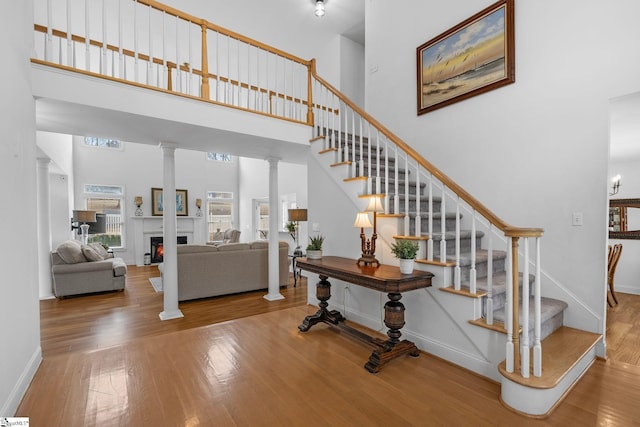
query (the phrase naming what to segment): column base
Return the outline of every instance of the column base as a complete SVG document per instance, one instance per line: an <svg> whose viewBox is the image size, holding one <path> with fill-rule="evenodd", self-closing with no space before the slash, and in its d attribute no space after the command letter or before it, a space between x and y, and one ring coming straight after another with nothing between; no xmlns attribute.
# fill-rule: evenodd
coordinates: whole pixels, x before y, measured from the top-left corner
<svg viewBox="0 0 640 427"><path fill-rule="evenodd" d="M160 319L164 321L165 320L169 320L179 318L183 318L184 316L180 309L177 310L172 312L168 312L164 311L160 313L159 314Z"/></svg>
<svg viewBox="0 0 640 427"><path fill-rule="evenodd" d="M278 293L274 294L268 294L263 297L265 299L269 301L273 301L285 299L285 298L282 294Z"/></svg>

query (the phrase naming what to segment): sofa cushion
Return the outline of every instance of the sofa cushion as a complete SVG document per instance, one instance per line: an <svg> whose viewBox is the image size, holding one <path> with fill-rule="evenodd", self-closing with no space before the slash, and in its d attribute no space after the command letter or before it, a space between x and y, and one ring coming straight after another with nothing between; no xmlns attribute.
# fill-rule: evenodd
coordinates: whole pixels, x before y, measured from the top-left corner
<svg viewBox="0 0 640 427"><path fill-rule="evenodd" d="M89 262L101 261L104 259L101 254L99 254L97 250L93 247L89 245L82 245L81 249L84 256Z"/></svg>
<svg viewBox="0 0 640 427"><path fill-rule="evenodd" d="M216 247L220 252L224 251L232 251L243 250L247 250L251 249L251 245L247 243L229 243L227 244L222 244Z"/></svg>
<svg viewBox="0 0 640 427"><path fill-rule="evenodd" d="M82 246L80 243L73 240L68 241L64 242L57 247L56 251L60 257L65 263L70 264L74 264L88 261L87 260L82 251Z"/></svg>
<svg viewBox="0 0 640 427"><path fill-rule="evenodd" d="M101 259L105 259L109 258L109 254L107 250L103 247L101 243L95 242L87 244L91 247L103 258Z"/></svg>
<svg viewBox="0 0 640 427"><path fill-rule="evenodd" d="M267 241L255 241L250 243L251 249L263 249L268 248L269 242Z"/></svg>
<svg viewBox="0 0 640 427"><path fill-rule="evenodd" d="M187 244L185 245L177 245L177 254L201 253L204 252L217 252L218 248L214 246L207 245Z"/></svg>

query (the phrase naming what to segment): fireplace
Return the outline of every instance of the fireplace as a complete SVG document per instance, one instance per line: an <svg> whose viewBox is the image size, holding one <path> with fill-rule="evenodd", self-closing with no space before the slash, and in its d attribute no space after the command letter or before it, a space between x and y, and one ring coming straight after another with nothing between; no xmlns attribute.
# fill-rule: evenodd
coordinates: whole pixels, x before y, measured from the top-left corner
<svg viewBox="0 0 640 427"><path fill-rule="evenodd" d="M150 250L151 258L151 263L163 263L163 237L150 237L150 244L151 252ZM187 236L177 236L177 244L187 244Z"/></svg>

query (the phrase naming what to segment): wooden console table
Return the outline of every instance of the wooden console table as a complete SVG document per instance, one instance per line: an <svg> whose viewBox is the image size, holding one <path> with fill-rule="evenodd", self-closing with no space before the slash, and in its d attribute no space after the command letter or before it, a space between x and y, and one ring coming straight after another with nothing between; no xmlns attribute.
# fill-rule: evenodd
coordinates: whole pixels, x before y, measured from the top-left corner
<svg viewBox="0 0 640 427"><path fill-rule="evenodd" d="M413 342L406 340L400 341L401 334L400 330L405 325L404 316L405 307L400 301L402 292L423 288L431 286L432 273L428 272L415 270L412 274L402 274L398 267L386 265L372 266L361 266L357 264L355 259L331 256L325 256L319 260L298 259L296 264L298 268L318 274L320 279L316 286L316 297L320 301L319 305L320 309L314 314L306 317L298 328L301 332L306 332L314 325L321 322L336 326L348 333L376 347L364 367L371 373L379 372L383 365L395 357L406 354L415 357L419 356L419 351ZM331 294L331 285L328 280L329 277L379 291L388 293L389 301L384 305L385 313L384 323L389 329L387 333L389 337L386 341L372 337L341 322L346 319L336 310L328 311L327 307Z"/></svg>

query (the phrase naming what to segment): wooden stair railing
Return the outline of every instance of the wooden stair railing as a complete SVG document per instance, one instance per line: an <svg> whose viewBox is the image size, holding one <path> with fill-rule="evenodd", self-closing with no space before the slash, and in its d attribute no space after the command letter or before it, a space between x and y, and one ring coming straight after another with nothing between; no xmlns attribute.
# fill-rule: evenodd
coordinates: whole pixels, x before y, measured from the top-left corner
<svg viewBox="0 0 640 427"><path fill-rule="evenodd" d="M540 376L542 371L540 328L540 239L543 234L543 229L514 227L504 221L374 118L360 108L329 83L317 74L314 59L310 69L314 80L314 92L319 104L328 106L330 111L315 111L314 138L325 138L323 150L336 152L336 164L345 164L349 169L349 180L366 179L367 184L363 196L393 193L393 200L385 198L385 213L392 211L394 215L404 214L404 235L399 237L418 239L422 238L420 203L421 181L425 181L428 193L427 261L432 263L434 254L433 242L436 235L440 234L440 263L448 266L445 221L447 200L454 200L456 212L454 288L460 291L460 221L462 202L471 214L471 252L472 262L469 293L475 293L475 260L477 227L482 225L489 232L489 259L492 259L493 235L501 231L507 250L507 298L511 303L507 304L506 327L507 331L506 370L511 373L518 367L523 378L529 376L529 347L528 327L520 328L529 322L528 298L523 298L522 311L520 305L519 275L520 271L519 258L522 257L522 294L529 294L529 271L531 264L535 270L534 295L534 376ZM434 190L440 190L440 230L433 230L434 202ZM487 323L491 326L491 273L489 273ZM530 238L535 240L535 258L531 259L529 252ZM409 201L412 196L416 198L416 212L409 213ZM389 177L389 162L392 158L395 165ZM523 334L522 347L518 333L522 328ZM521 256L519 249L521 238L524 252ZM399 194L402 179L404 194ZM381 166L380 151L385 165ZM390 180L394 183L394 188L389 187ZM400 198L404 198L404 207L400 203Z"/></svg>

